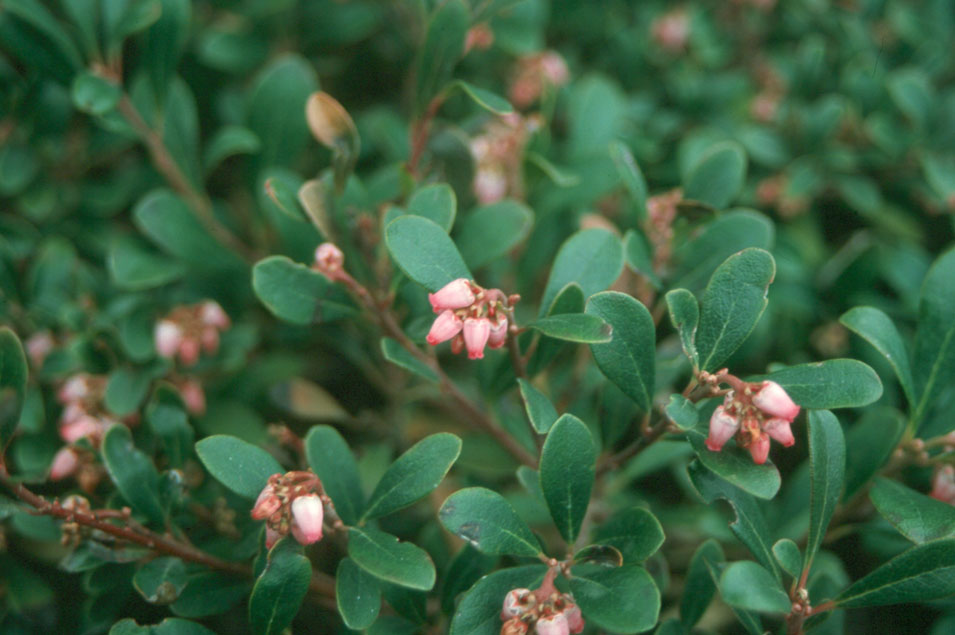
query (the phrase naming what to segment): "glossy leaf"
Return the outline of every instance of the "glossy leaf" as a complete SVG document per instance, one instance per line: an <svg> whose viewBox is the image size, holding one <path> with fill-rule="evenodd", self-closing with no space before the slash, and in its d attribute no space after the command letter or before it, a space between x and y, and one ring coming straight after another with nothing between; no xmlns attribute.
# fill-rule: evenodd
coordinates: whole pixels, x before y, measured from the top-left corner
<svg viewBox="0 0 955 635"><path fill-rule="evenodd" d="M454 67L463 54L467 32L470 25L469 10L462 0L451 0L440 5L431 17L428 23L423 44L416 62L415 71L416 84L415 89L415 109L419 115L424 112L430 101L450 81Z"/></svg>
<svg viewBox="0 0 955 635"><path fill-rule="evenodd" d="M456 240L463 258L469 267L476 270L497 260L506 257L508 253L527 238L533 224L534 214L526 205L514 200L508 199L476 208L467 215L460 224Z"/></svg>
<svg viewBox="0 0 955 635"><path fill-rule="evenodd" d="M588 506L595 477L595 466L596 452L590 431L585 424L572 415L564 414L552 427L542 449L540 463L540 484L551 516L560 533L568 543L574 543L577 537Z"/></svg>
<svg viewBox="0 0 955 635"><path fill-rule="evenodd" d="M595 315L579 313L566 313L540 318L527 324L526 328L533 329L551 338L581 343L597 343L610 342L613 337L613 328L604 319Z"/></svg>
<svg viewBox="0 0 955 635"><path fill-rule="evenodd" d="M232 575L206 571L190 577L179 598L170 607L174 614L184 617L204 617L228 611L248 595L250 589L248 580L239 579Z"/></svg>
<svg viewBox="0 0 955 635"><path fill-rule="evenodd" d="M144 400L149 389L152 378L149 372L143 369L127 368L118 369L109 374L104 400L106 407L113 413L120 416L126 416L136 411Z"/></svg>
<svg viewBox="0 0 955 635"><path fill-rule="evenodd" d="M541 434L546 434L559 416L555 408L547 397L539 391L527 380L519 377L518 382L528 418L535 430Z"/></svg>
<svg viewBox="0 0 955 635"><path fill-rule="evenodd" d="M216 635L212 631L198 623L179 618L167 618L158 624L140 626L133 618L126 618L115 623L109 630L109 635Z"/></svg>
<svg viewBox="0 0 955 635"><path fill-rule="evenodd" d="M119 101L122 94L122 88L112 80L88 72L83 72L74 79L71 96L76 109L91 115L103 115L114 109Z"/></svg>
<svg viewBox="0 0 955 635"><path fill-rule="evenodd" d="M646 214L646 203L648 192L646 181L638 164L630 151L625 144L619 141L612 141L609 147L610 154L620 178L637 209L638 217L643 218Z"/></svg>
<svg viewBox="0 0 955 635"><path fill-rule="evenodd" d="M757 563L749 561L733 562L724 569L721 575L719 585L721 596L730 605L740 609L768 613L790 613L791 601L777 579L768 571Z"/></svg>
<svg viewBox="0 0 955 635"><path fill-rule="evenodd" d="M600 317L613 328L613 340L604 344L592 344L590 348L596 362L602 373L635 402L643 412L650 412L655 386L655 351L656 339L653 319L644 305L628 295L613 291L607 291L592 296L587 303L586 313Z"/></svg>
<svg viewBox="0 0 955 635"><path fill-rule="evenodd" d="M797 544L792 540L784 537L773 544L772 549L774 555L781 568L793 578L798 580L802 567L803 557Z"/></svg>
<svg viewBox="0 0 955 635"><path fill-rule="evenodd" d="M608 567L618 567L624 565L624 559L622 554L617 548L610 545L592 544L584 548L574 554L573 558L574 564L590 564Z"/></svg>
<svg viewBox="0 0 955 635"><path fill-rule="evenodd" d="M256 499L267 483L269 476L286 471L272 456L260 448L234 437L226 435L213 435L196 443L196 451L200 459L212 476L233 492L248 499Z"/></svg>
<svg viewBox="0 0 955 635"><path fill-rule="evenodd" d="M724 142L715 145L704 153L689 170L684 181L684 198L699 201L718 209L723 209L737 197L744 183L747 165L746 156L741 146L733 142Z"/></svg>
<svg viewBox="0 0 955 635"><path fill-rule="evenodd" d="M529 565L500 570L480 578L463 596L454 613L450 628L450 635L499 635L501 628L500 614L504 595L513 588L537 588L544 576L546 569L543 565Z"/></svg>
<svg viewBox="0 0 955 635"><path fill-rule="evenodd" d="M381 347L382 353L385 359L413 373L431 381L437 382L439 378L435 371L429 366L421 360L414 356L397 341L386 337L381 339Z"/></svg>
<svg viewBox="0 0 955 635"><path fill-rule="evenodd" d="M473 278L456 247L447 234L441 227L430 220L419 216L406 215L401 216L389 223L385 229L385 241L394 261L406 275L431 291L436 291L452 280L460 278Z"/></svg>
<svg viewBox="0 0 955 635"><path fill-rule="evenodd" d="M177 599L187 583L188 579L185 564L179 558L171 557L160 557L146 563L137 571L133 578L133 585L143 598L149 603L163 605L172 603Z"/></svg>
<svg viewBox="0 0 955 635"><path fill-rule="evenodd" d="M748 452L740 448L728 445L718 452L711 451L705 445L706 436L701 427L686 431L687 437L702 464L716 475L751 495L764 499L769 499L775 496L781 486L781 479L778 469L771 463L756 465Z"/></svg>
<svg viewBox="0 0 955 635"><path fill-rule="evenodd" d="M580 286L585 298L604 290L616 280L623 268L623 249L620 239L609 231L602 229L587 229L575 233L562 244L554 260L541 302L540 314L544 315L557 295L568 283L575 282Z"/></svg>
<svg viewBox="0 0 955 635"><path fill-rule="evenodd" d="M371 528L359 529L351 526L348 531L348 554L357 565L376 578L405 587L428 591L434 586L436 572L430 557L425 551L411 543L401 542L394 536Z"/></svg>
<svg viewBox="0 0 955 635"><path fill-rule="evenodd" d="M112 426L103 437L101 452L103 460L111 479L134 511L145 516L153 523L162 524L165 519L165 513L159 498L159 477L151 458L135 447L128 427L118 424Z"/></svg>
<svg viewBox="0 0 955 635"><path fill-rule="evenodd" d="M261 150L255 158L254 163L257 171L267 167L290 166L304 149L310 137L304 113L308 97L319 89L315 72L311 64L301 56L293 54L285 54L272 61L257 77L249 95L246 125L262 142Z"/></svg>
<svg viewBox="0 0 955 635"><path fill-rule="evenodd" d="M125 239L117 239L112 244L109 252L107 264L113 281L119 288L133 291L150 289L167 284L184 276L188 268L182 263L145 248L136 241Z"/></svg>
<svg viewBox="0 0 955 635"><path fill-rule="evenodd" d="M636 633L648 630L657 623L660 607L660 593L650 574L642 567L631 565L615 568L602 568L574 576L569 583L575 600L580 607L588 622L615 633Z"/></svg>
<svg viewBox="0 0 955 635"><path fill-rule="evenodd" d="M841 498L845 476L845 441L841 425L838 420L831 412L824 410L814 410L809 413L808 435L811 485L809 510L810 516L804 568L809 570L816 552L821 545L831 518Z"/></svg>
<svg viewBox="0 0 955 635"><path fill-rule="evenodd" d="M145 418L150 428L159 439L169 463L173 467L180 468L192 452L194 437L194 431L188 420L184 406L178 393L170 385L161 385L155 392L146 409Z"/></svg>
<svg viewBox="0 0 955 635"><path fill-rule="evenodd" d="M278 542L269 553L266 566L256 581L249 599L249 620L254 634L276 635L285 631L297 613L311 582L312 569L309 559L303 555L301 546L289 537Z"/></svg>
<svg viewBox="0 0 955 635"><path fill-rule="evenodd" d="M679 335L684 353L696 369L699 367L699 355L696 345L696 335L699 324L699 314L700 310L699 303L691 292L685 289L675 289L668 292L665 297L671 322Z"/></svg>
<svg viewBox="0 0 955 635"><path fill-rule="evenodd" d="M306 325L334 320L354 314L355 310L346 296L321 274L284 256L270 256L256 263L252 271L252 287L260 301L277 317L293 324Z"/></svg>
<svg viewBox="0 0 955 635"><path fill-rule="evenodd" d="M451 229L455 220L457 209L457 201L453 190L448 184L440 183L422 187L412 194L405 206L407 213L427 218L443 228L448 233Z"/></svg>
<svg viewBox="0 0 955 635"><path fill-rule="evenodd" d="M482 487L473 487L459 490L446 499L439 511L439 518L447 530L467 541L481 552L492 555L509 555L534 557L540 554L541 550L537 540L527 525L517 514L513 508L500 494Z"/></svg>
<svg viewBox="0 0 955 635"><path fill-rule="evenodd" d="M239 154L255 154L260 151L262 144L257 135L247 128L234 125L227 125L216 131L207 144L203 156L203 164L205 172L210 172L226 159Z"/></svg>
<svg viewBox="0 0 955 635"><path fill-rule="evenodd" d="M827 409L853 407L860 407L875 402L882 394L882 384L874 370L864 363L849 359L832 359L827 361L802 364L789 367L760 378L774 381L780 384L797 404L808 409Z"/></svg>
<svg viewBox="0 0 955 635"><path fill-rule="evenodd" d="M840 316L840 322L845 326L866 340L882 354L893 368L909 403L915 404L912 373L910 368L908 353L900 335L891 319L882 311L873 307L857 307Z"/></svg>
<svg viewBox="0 0 955 635"><path fill-rule="evenodd" d="M695 428L699 423L699 413L694 404L680 394L672 394L664 410L669 420L682 430L689 430Z"/></svg>
<svg viewBox="0 0 955 635"><path fill-rule="evenodd" d="M618 513L595 529L593 536L593 542L612 546L618 549L623 556L625 564L638 564L643 562L655 553L663 543L665 538L662 526L655 516L649 510L639 507L634 507Z"/></svg>
<svg viewBox="0 0 955 635"><path fill-rule="evenodd" d="M886 464L903 433L906 425L906 419L900 412L892 408L873 408L865 411L859 421L850 428L846 435L847 454L846 459L846 480L844 500L848 501L859 492L868 481Z"/></svg>
<svg viewBox="0 0 955 635"><path fill-rule="evenodd" d="M950 249L937 259L926 276L922 286L913 370L916 392L918 399L913 416L917 425L925 418L939 394L955 381L955 322L952 318L955 313L955 249Z"/></svg>
<svg viewBox="0 0 955 635"><path fill-rule="evenodd" d="M890 560L853 584L835 599L836 605L845 608L888 605L909 602L923 602L955 594L955 539L941 539L915 546Z"/></svg>
<svg viewBox="0 0 955 635"><path fill-rule="evenodd" d="M680 604L680 618L686 628L692 628L704 614L716 592L716 582L710 571L725 560L723 551L719 543L713 539L708 539L698 547L691 558L687 569L685 586Z"/></svg>
<svg viewBox="0 0 955 635"><path fill-rule="evenodd" d="M409 449L391 464L379 481L368 502L362 519L366 520L380 517L410 505L427 495L437 487L460 454L462 441L456 436L448 433L437 433L423 439Z"/></svg>
<svg viewBox="0 0 955 635"><path fill-rule="evenodd" d="M2 455L14 433L19 421L25 397L27 376L28 372L24 352L19 340L12 330L5 326L0 328L0 455Z"/></svg>
<svg viewBox="0 0 955 635"><path fill-rule="evenodd" d="M775 276L775 262L769 253L761 249L752 248L744 250L728 258L714 273L703 295L699 326L696 336L696 345L699 353L701 369L711 371L719 368L746 339L760 318L768 302L766 296L769 285Z"/></svg>
<svg viewBox="0 0 955 635"><path fill-rule="evenodd" d="M509 114L513 112L513 108L508 100L490 91L480 88L462 80L457 80L454 85L465 93L475 103L482 108L494 114L501 115Z"/></svg>
<svg viewBox="0 0 955 635"><path fill-rule="evenodd" d="M955 536L955 508L949 504L935 499L913 490L895 481L880 477L875 479L868 496L879 514L910 540L916 543L923 543L942 538L949 538Z"/></svg>
<svg viewBox="0 0 955 635"><path fill-rule="evenodd" d="M352 452L338 431L327 425L312 426L304 440L306 456L310 467L321 480L326 493L331 497L337 513L345 524L350 525L357 523L364 507L364 496L361 486L358 467Z"/></svg>
<svg viewBox="0 0 955 635"><path fill-rule="evenodd" d="M368 628L377 620L381 605L381 595L380 584L375 578L355 564L353 560L346 557L339 562L335 577L336 584L335 597L338 611L347 627L356 630Z"/></svg>
<svg viewBox="0 0 955 635"><path fill-rule="evenodd" d="M655 272L653 266L653 259L650 246L642 233L631 229L626 232L623 239L625 259L627 265L634 271L646 277L653 287L658 289L662 286L662 282Z"/></svg>

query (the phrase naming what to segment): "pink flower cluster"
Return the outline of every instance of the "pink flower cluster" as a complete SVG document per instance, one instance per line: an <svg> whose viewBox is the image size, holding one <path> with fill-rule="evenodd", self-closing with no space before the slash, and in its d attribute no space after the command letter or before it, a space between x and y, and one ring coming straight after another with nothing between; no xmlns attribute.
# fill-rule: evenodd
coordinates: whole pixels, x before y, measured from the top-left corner
<svg viewBox="0 0 955 635"><path fill-rule="evenodd" d="M553 575L550 571L539 589L533 590L519 588L509 591L505 597L501 614L502 626L500 635L523 635L530 632L532 626L536 635L564 635L577 634L583 631L585 623L579 608L574 602L571 595L558 592L553 585Z"/></svg>
<svg viewBox="0 0 955 635"><path fill-rule="evenodd" d="M483 204L490 204L501 200L509 195L519 197L522 191L521 176L521 164L525 147L532 133L539 128L541 120L536 114L524 117L516 113L511 113L492 120L486 125L482 134L473 138L470 144L471 153L475 163L475 171L472 187L478 201Z"/></svg>
<svg viewBox="0 0 955 635"><path fill-rule="evenodd" d="M452 352L458 353L466 347L470 360L483 358L485 346L500 348L506 343L509 323L508 314L519 299L517 295L507 296L498 289L485 289L466 279L460 278L447 284L435 293L428 295L433 311L438 314L427 336L427 342L432 346L451 339Z"/></svg>
<svg viewBox="0 0 955 635"><path fill-rule="evenodd" d="M322 539L324 518L324 504L330 504L330 500L323 494L321 483L317 476L309 471L293 471L285 474L276 474L272 475L258 497L251 512L251 517L255 520L266 520L266 545L269 549L281 538L290 532L299 543L307 546Z"/></svg>
<svg viewBox="0 0 955 635"><path fill-rule="evenodd" d="M791 423L801 410L778 383L765 381L758 383L738 382L738 387L726 394L723 405L717 407L711 416L706 446L713 451L720 451L725 443L735 435L739 445L748 449L755 463L762 464L768 459L771 438L787 447L796 443L791 430Z"/></svg>
<svg viewBox="0 0 955 635"><path fill-rule="evenodd" d="M685 9L679 8L670 11L656 19L651 26L652 37L662 48L671 52L680 52L685 48L691 32L690 17Z"/></svg>
<svg viewBox="0 0 955 635"><path fill-rule="evenodd" d="M523 57L518 61L516 72L509 89L509 97L513 104L519 108L526 108L532 104L550 87L557 87L567 83L570 75L566 62L559 54L553 51L544 51L535 54Z"/></svg>
<svg viewBox="0 0 955 635"><path fill-rule="evenodd" d="M218 350L220 341L220 332L229 328L231 324L229 317L218 303L210 300L195 305L181 306L177 307L157 323L154 330L154 341L157 352L161 357L172 359L177 356L182 364L186 366L194 365L199 359L201 353L213 354Z"/></svg>
<svg viewBox="0 0 955 635"><path fill-rule="evenodd" d="M955 468L951 465L942 465L935 473L933 479L933 487L929 495L933 498L955 506Z"/></svg>

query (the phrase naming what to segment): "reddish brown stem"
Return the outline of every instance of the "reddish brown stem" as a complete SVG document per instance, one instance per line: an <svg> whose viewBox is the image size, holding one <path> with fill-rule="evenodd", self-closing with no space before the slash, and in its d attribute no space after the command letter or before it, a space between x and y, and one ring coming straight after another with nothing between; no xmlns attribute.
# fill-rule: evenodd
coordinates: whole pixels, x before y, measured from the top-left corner
<svg viewBox="0 0 955 635"><path fill-rule="evenodd" d="M425 111L413 128L411 146L411 152L407 166L408 171L413 177L417 176L418 165L426 147L431 125L446 96L443 91L433 98L429 103Z"/></svg>

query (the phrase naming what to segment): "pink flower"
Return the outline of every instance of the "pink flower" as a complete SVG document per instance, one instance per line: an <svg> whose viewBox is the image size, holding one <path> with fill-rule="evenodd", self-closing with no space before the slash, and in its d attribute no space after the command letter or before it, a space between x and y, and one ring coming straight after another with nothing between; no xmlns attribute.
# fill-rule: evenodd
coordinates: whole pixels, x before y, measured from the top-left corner
<svg viewBox="0 0 955 635"><path fill-rule="evenodd" d="M70 447L64 447L57 452L51 464L50 479L56 481L66 478L74 474L77 470L79 466L79 457L74 449Z"/></svg>
<svg viewBox="0 0 955 635"><path fill-rule="evenodd" d="M60 417L60 421L61 425L69 424L77 420L88 413L83 405L79 402L74 402L67 403Z"/></svg>
<svg viewBox="0 0 955 635"><path fill-rule="evenodd" d="M504 622L499 635L525 635L528 631L528 625L518 617L514 617Z"/></svg>
<svg viewBox="0 0 955 635"><path fill-rule="evenodd" d="M495 349L503 347L507 340L508 324L508 318L499 312L497 321L491 323L488 344L490 348Z"/></svg>
<svg viewBox="0 0 955 635"><path fill-rule="evenodd" d="M192 337L188 337L183 339L179 347L179 358L183 365L189 366L193 365L198 361L200 354L200 341L197 339Z"/></svg>
<svg viewBox="0 0 955 635"><path fill-rule="evenodd" d="M209 354L213 354L218 350L220 341L219 331L214 327L204 327L201 333L201 346L202 350Z"/></svg>
<svg viewBox="0 0 955 635"><path fill-rule="evenodd" d="M562 612L548 616L539 618L536 623L536 631L537 635L570 635L570 629L568 621L566 617Z"/></svg>
<svg viewBox="0 0 955 635"><path fill-rule="evenodd" d="M787 419L773 418L764 423L763 430L772 438L786 447L792 446L795 442L790 423Z"/></svg>
<svg viewBox="0 0 955 635"><path fill-rule="evenodd" d="M211 300L203 303L200 308L200 319L205 324L220 329L227 329L231 324L231 320L220 305L216 302Z"/></svg>
<svg viewBox="0 0 955 635"><path fill-rule="evenodd" d="M955 468L950 465L945 465L935 473L933 481L933 487L929 495L938 500L951 504L955 504Z"/></svg>
<svg viewBox="0 0 955 635"><path fill-rule="evenodd" d="M463 335L468 353L469 359L478 359L483 358L483 354L484 348L488 341L490 335L491 323L487 318L465 318L463 328Z"/></svg>
<svg viewBox="0 0 955 635"><path fill-rule="evenodd" d="M519 617L523 615L535 598L530 590L525 588L517 588L509 591L505 597L501 614L502 621L506 621L514 617Z"/></svg>
<svg viewBox="0 0 955 635"><path fill-rule="evenodd" d="M479 167L475 173L473 185L473 189L476 197L481 204L490 204L501 200L506 196L508 184L506 175L501 170L490 167Z"/></svg>
<svg viewBox="0 0 955 635"><path fill-rule="evenodd" d="M53 350L55 343L51 334L49 331L42 331L31 336L25 343L27 352L32 364L36 368L41 368L44 360L49 353Z"/></svg>
<svg viewBox="0 0 955 635"><path fill-rule="evenodd" d="M765 463L768 457L770 446L770 438L766 434L762 434L750 444L748 448L755 463L760 465Z"/></svg>
<svg viewBox="0 0 955 635"><path fill-rule="evenodd" d="M705 442L708 449L715 452L720 451L724 445L737 431L740 425L738 417L726 414L723 405L716 407L711 417L709 425L709 435Z"/></svg>
<svg viewBox="0 0 955 635"><path fill-rule="evenodd" d="M68 443L75 443L83 438L89 438L96 439L104 432L105 424L95 417L85 414L66 424L61 426L59 430L61 438Z"/></svg>
<svg viewBox="0 0 955 635"><path fill-rule="evenodd" d="M426 341L431 345L436 345L454 337L463 329L463 321L451 310L446 310L436 318L427 336Z"/></svg>
<svg viewBox="0 0 955 635"><path fill-rule="evenodd" d="M784 419L791 422L798 414L800 410L799 406L795 404L786 392L779 384L768 380L762 382L762 386L758 392L753 396L753 404L762 411L774 417Z"/></svg>
<svg viewBox="0 0 955 635"><path fill-rule="evenodd" d="M255 520L262 520L271 516L280 509L282 504L280 499L276 496L274 488L271 484L267 484L260 493L251 511L251 517Z"/></svg>
<svg viewBox="0 0 955 635"><path fill-rule="evenodd" d="M154 341L157 352L161 357L172 358L180 347L183 340L183 332L179 325L172 321L163 319L156 324L154 331Z"/></svg>
<svg viewBox="0 0 955 635"><path fill-rule="evenodd" d="M206 405L205 394L201 383L197 380L190 379L182 383L179 387L179 391L187 409L190 414L201 415L205 413Z"/></svg>
<svg viewBox="0 0 955 635"><path fill-rule="evenodd" d="M60 402L64 404L82 399L88 395L90 390L89 377L85 372L80 374L71 376L58 392L57 397Z"/></svg>
<svg viewBox="0 0 955 635"><path fill-rule="evenodd" d="M579 607L575 604L569 604L563 611L564 616L567 618L570 633L575 635L580 633L583 631L585 624Z"/></svg>
<svg viewBox="0 0 955 635"><path fill-rule="evenodd" d="M266 526L266 538L265 543L267 549L271 549L284 535L268 526Z"/></svg>
<svg viewBox="0 0 955 635"><path fill-rule="evenodd" d="M334 243L326 242L321 244L316 248L315 255L315 267L323 273L328 274L339 271L343 267L344 261L344 254Z"/></svg>
<svg viewBox="0 0 955 635"><path fill-rule="evenodd" d="M448 309L453 310L464 308L469 306L475 302L475 296L468 280L463 278L459 278L447 284L435 293L427 295L435 313L440 313Z"/></svg>
<svg viewBox="0 0 955 635"><path fill-rule="evenodd" d="M308 545L318 541L322 536L324 510L321 498L313 493L295 498L292 504L292 523L291 527L293 535L301 544Z"/></svg>
<svg viewBox="0 0 955 635"><path fill-rule="evenodd" d="M549 51L542 54L539 61L542 74L549 82L555 85L561 85L567 82L569 78L569 72L565 61L560 55L552 51Z"/></svg>

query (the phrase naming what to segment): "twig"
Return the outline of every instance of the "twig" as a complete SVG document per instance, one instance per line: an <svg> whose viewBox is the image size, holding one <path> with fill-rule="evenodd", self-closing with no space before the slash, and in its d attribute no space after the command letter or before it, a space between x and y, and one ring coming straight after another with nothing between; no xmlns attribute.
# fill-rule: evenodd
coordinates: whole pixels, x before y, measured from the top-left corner
<svg viewBox="0 0 955 635"><path fill-rule="evenodd" d="M446 97L446 93L443 90L430 101L427 108L421 117L416 123L413 129L411 154L406 168L412 177L416 177L419 163L427 143L430 130L431 124Z"/></svg>

